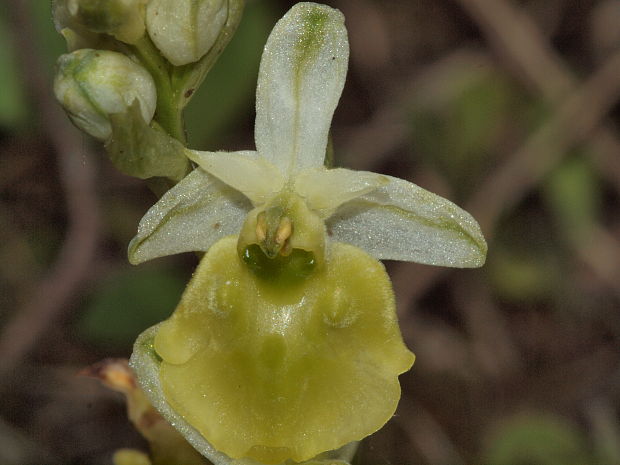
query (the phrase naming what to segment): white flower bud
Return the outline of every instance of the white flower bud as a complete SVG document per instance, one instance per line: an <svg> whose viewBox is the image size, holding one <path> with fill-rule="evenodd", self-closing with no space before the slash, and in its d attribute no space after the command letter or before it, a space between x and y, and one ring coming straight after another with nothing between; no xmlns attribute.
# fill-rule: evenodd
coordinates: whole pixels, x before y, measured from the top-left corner
<svg viewBox="0 0 620 465"><path fill-rule="evenodd" d="M150 122L155 112L157 96L155 85L151 76L143 67L118 52L83 49L60 56L54 85L55 96L67 112L74 124L89 134L101 140L107 140L112 132L109 116L116 113L125 113L136 99L140 104L140 112L146 123Z"/></svg>
<svg viewBox="0 0 620 465"><path fill-rule="evenodd" d="M213 45L225 24L228 16L228 6L229 0L151 0L147 6L146 21L146 26L150 37L162 54L174 65L179 66L195 62L204 56Z"/></svg>

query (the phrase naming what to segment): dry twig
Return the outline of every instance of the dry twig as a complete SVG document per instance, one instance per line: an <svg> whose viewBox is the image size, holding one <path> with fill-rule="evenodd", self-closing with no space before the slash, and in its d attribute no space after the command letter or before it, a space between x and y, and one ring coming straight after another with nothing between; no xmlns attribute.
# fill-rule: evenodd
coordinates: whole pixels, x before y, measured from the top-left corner
<svg viewBox="0 0 620 465"><path fill-rule="evenodd" d="M72 298L86 277L94 257L98 240L99 220L94 184L93 156L86 151L81 134L71 127L59 107L53 100L35 41L36 36L30 19L34 17L28 0L16 0L8 10L14 37L17 42L17 49L21 50L20 59L27 88L38 108L43 127L57 153L60 178L64 190L69 224L62 248L54 265L34 290L30 299L23 307L17 310L5 326L0 337L0 375L4 375L16 367L41 338L45 331L68 307Z"/></svg>
<svg viewBox="0 0 620 465"><path fill-rule="evenodd" d="M620 151L620 142L612 129L604 125L604 119L620 96L620 54L613 55L580 89L576 90L577 82L548 44L544 36L528 17L505 0L457 0L477 22L491 44L497 46L500 55L515 67L526 82L550 102L555 102L557 109L554 114L523 146L489 177L487 182L478 190L465 207L479 220L484 232L489 238L500 214L513 206L534 187L546 173L554 167L568 150L578 143L588 142L595 153L595 159L604 175L620 190L620 163L617 156ZM406 299L412 303L438 280L445 272L436 271L420 286L413 287Z"/></svg>
<svg viewBox="0 0 620 465"><path fill-rule="evenodd" d="M579 83L569 68L551 47L543 33L524 11L517 8L508 0L456 0L476 22L487 39L490 46L495 48L500 56L513 68L526 84L552 103L561 103L570 93L575 91ZM598 165L603 176L620 192L620 161L617 156L620 151L620 141L614 130L610 125L603 124L589 135L589 145L594 153L594 160Z"/></svg>
<svg viewBox="0 0 620 465"><path fill-rule="evenodd" d="M564 103L558 106L555 114L532 135L519 150L508 158L506 162L488 177L488 181L481 186L468 203L468 210L476 217L485 233L490 234L499 216L502 212L510 209L552 169L570 149L590 136L611 110L620 96L620 52L609 59L584 85L569 96Z"/></svg>
<svg viewBox="0 0 620 465"><path fill-rule="evenodd" d="M433 415L422 406L418 404L410 405L403 400L400 411L405 413L404 417L408 420L400 422L402 426L408 433L411 443L415 445L417 450L424 458L426 462L431 465L442 465L446 464L461 465L466 463L449 436L442 426Z"/></svg>

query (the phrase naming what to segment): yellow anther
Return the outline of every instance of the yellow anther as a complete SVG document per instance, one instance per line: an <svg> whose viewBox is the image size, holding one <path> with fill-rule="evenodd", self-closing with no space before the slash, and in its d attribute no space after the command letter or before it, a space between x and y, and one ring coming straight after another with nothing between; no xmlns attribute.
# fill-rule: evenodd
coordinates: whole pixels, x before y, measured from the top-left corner
<svg viewBox="0 0 620 465"><path fill-rule="evenodd" d="M293 249L290 243L290 241L286 241L286 243L281 247L280 251L280 255L286 257L290 255Z"/></svg>
<svg viewBox="0 0 620 465"><path fill-rule="evenodd" d="M278 228L275 235L275 240L276 244L281 245L285 243L288 238L292 235L293 229L293 225L291 221L288 217L283 217L280 221Z"/></svg>
<svg viewBox="0 0 620 465"><path fill-rule="evenodd" d="M256 227L255 231L258 242L264 242L267 236L267 224L264 213L260 213L257 218Z"/></svg>

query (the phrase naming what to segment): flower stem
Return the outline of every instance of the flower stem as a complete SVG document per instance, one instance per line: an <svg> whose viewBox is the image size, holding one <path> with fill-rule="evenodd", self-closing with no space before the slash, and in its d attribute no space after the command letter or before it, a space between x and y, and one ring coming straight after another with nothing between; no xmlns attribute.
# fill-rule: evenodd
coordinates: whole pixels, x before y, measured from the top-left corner
<svg viewBox="0 0 620 465"><path fill-rule="evenodd" d="M183 106L175 94L171 79L171 66L161 55L147 35L144 35L136 44L131 47L134 54L151 74L156 85L157 91L157 107L155 118L165 131L184 145L187 143L182 114L183 110Z"/></svg>

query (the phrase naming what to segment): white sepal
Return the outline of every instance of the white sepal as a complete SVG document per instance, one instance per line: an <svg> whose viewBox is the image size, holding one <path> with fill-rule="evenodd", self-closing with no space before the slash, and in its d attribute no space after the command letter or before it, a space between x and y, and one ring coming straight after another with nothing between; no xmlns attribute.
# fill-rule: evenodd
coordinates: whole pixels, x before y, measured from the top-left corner
<svg viewBox="0 0 620 465"><path fill-rule="evenodd" d="M409 261L433 265L466 268L481 267L485 261L487 246L478 224L472 216L451 202L427 191L409 182L393 177L388 177L391 183L342 205L327 222L327 228L333 240L349 243L361 248L377 259L385 259Z"/></svg>
<svg viewBox="0 0 620 465"><path fill-rule="evenodd" d="M321 168L307 170L297 175L294 179L294 189L296 193L303 197L310 209L316 212L324 219L332 215L338 206L355 198L361 196L389 183L388 177L373 172L355 171L342 168L329 169Z"/></svg>
<svg viewBox="0 0 620 465"><path fill-rule="evenodd" d="M191 251L207 251L213 243L225 236L238 233L251 206L250 202L240 193L199 168L196 169L170 190L147 212L140 222L137 235L131 241L128 252L130 263L137 264L162 256Z"/></svg>
<svg viewBox="0 0 620 465"><path fill-rule="evenodd" d="M257 112L255 134L257 149L260 154L287 174L322 165L325 156L328 134L333 114L341 94L346 75L349 51L347 35L343 16L339 11L326 6L310 3L298 3L276 24L268 40L263 53L259 72L256 108Z"/></svg>
<svg viewBox="0 0 620 465"><path fill-rule="evenodd" d="M280 171L265 159L257 156L257 152L251 151L227 152L205 152L189 150L186 153L188 157L204 170L240 192L250 199L254 205L263 204L281 190L284 185L285 181Z"/></svg>

